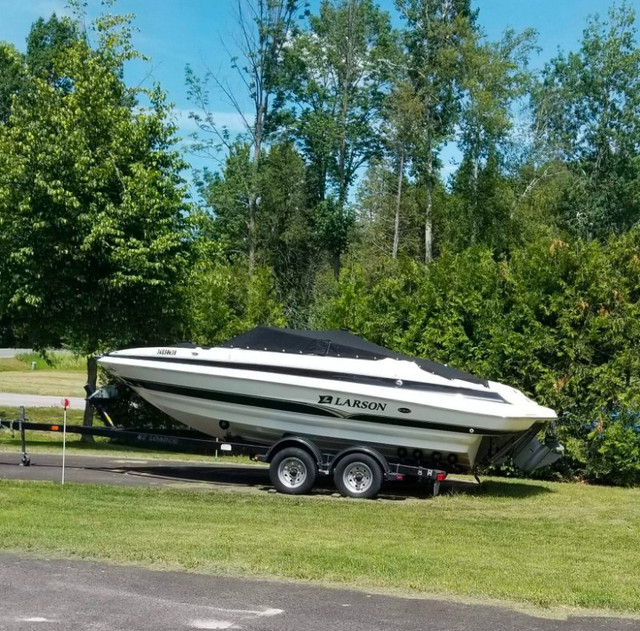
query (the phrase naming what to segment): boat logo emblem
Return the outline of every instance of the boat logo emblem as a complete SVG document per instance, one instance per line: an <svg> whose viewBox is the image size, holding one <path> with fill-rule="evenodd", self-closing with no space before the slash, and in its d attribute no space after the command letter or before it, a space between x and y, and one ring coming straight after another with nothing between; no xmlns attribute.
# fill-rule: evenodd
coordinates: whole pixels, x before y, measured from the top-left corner
<svg viewBox="0 0 640 631"><path fill-rule="evenodd" d="M405 414L411 413L411 410L408 408L402 407L398 409L399 412Z"/></svg>
<svg viewBox="0 0 640 631"><path fill-rule="evenodd" d="M327 404L358 409L363 409L375 411L384 411L387 405L386 403L362 400L358 399L345 398L338 396L334 397L331 395L319 395L319 399L318 403L327 405Z"/></svg>

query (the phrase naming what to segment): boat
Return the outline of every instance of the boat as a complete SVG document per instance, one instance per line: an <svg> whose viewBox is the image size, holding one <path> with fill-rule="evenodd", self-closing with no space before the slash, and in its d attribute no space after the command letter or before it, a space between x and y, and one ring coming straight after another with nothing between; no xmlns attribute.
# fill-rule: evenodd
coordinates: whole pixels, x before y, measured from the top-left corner
<svg viewBox="0 0 640 631"><path fill-rule="evenodd" d="M524 471L547 465L559 458L558 444L541 444L535 436L557 418L554 410L541 406L513 387L481 378L432 361L404 355L372 343L343 330L313 331L258 327L216 347L203 347L185 343L165 346L119 350L101 356L98 364L127 384L144 399L179 422L209 436L225 440L240 439L268 446L288 436L307 438L323 452L336 453L348 446L363 445L395 461L408 461L453 472L475 471L479 465L500 464L510 458Z"/></svg>

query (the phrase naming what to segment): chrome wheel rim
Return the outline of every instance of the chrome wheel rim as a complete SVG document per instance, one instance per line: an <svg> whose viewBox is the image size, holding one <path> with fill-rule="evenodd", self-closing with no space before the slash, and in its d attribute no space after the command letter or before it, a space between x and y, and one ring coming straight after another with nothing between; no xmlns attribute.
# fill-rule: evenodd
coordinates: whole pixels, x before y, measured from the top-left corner
<svg viewBox="0 0 640 631"><path fill-rule="evenodd" d="M292 489L300 487L304 483L307 478L307 468L303 461L294 457L283 459L278 469L278 474L280 479L283 484Z"/></svg>
<svg viewBox="0 0 640 631"><path fill-rule="evenodd" d="M373 472L369 466L361 462L355 462L347 467L343 474L343 480L345 487L358 494L366 493L373 483Z"/></svg>

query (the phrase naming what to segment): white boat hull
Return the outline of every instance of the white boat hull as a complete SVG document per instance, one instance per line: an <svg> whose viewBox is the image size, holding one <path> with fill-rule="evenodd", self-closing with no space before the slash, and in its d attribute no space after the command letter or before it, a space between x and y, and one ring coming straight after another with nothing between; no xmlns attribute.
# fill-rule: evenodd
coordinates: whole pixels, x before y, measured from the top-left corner
<svg viewBox="0 0 640 631"><path fill-rule="evenodd" d="M386 387L336 379L296 376L247 368L247 364L210 366L199 363L191 365L188 352L172 358L170 363L154 356L141 356L139 348L136 359L112 354L101 359L101 364L111 372L126 381L140 396L178 421L209 436L221 438L230 436L267 444L289 434L310 437L322 448L337 450L346 445L371 445L387 456L396 456L400 448L411 454L418 449L426 460L434 454L462 469L473 468L482 440L488 436L502 438L519 435L529 430L535 423L555 418L553 411L540 407L519 393L510 400L477 388L477 394L467 388L462 396L458 390L427 383L424 388L434 387L432 391L399 387ZM505 386L492 384L509 392L517 392ZM205 352L196 354L201 359Z"/></svg>

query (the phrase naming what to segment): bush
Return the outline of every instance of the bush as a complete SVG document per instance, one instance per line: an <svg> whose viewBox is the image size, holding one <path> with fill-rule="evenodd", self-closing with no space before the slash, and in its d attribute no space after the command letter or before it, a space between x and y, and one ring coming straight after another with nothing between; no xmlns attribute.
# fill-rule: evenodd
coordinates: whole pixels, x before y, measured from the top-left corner
<svg viewBox="0 0 640 631"><path fill-rule="evenodd" d="M606 244L541 238L513 252L509 259L496 260L488 248L470 248L458 254L445 254L427 267L408 262L382 261L368 267L358 262L345 266L329 303L315 309L320 325L345 328L396 350L440 361L483 377L511 384L559 413L557 431L566 448L566 456L555 469L567 476L616 484L640 484L640 439L638 433L619 410L640 411L640 276L640 226ZM591 427L595 416L608 420Z"/></svg>

